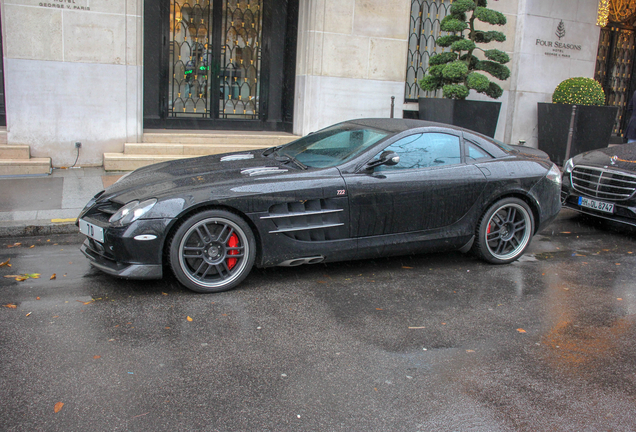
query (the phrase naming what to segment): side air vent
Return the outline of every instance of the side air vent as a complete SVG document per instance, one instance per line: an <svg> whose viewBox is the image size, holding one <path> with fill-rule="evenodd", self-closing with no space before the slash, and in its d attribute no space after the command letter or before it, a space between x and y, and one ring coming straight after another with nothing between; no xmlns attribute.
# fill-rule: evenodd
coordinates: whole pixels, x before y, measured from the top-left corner
<svg viewBox="0 0 636 432"><path fill-rule="evenodd" d="M282 233L294 239L302 241L325 241L345 238L347 234L345 224L345 213L343 208L339 207L337 201L332 199L318 199L312 200L273 205L270 209L269 214L260 218L272 220L275 228L270 230L270 234Z"/></svg>

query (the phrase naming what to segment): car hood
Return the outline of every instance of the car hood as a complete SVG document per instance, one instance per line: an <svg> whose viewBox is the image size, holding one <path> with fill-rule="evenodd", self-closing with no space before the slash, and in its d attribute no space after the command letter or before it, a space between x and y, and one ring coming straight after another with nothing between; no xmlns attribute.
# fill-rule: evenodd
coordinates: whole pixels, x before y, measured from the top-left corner
<svg viewBox="0 0 636 432"><path fill-rule="evenodd" d="M174 195L181 191L186 192L197 188L214 186L218 190L224 190L221 186L236 187L260 180L264 177L270 177L280 174L287 174L298 169L292 164L286 164L272 157L266 157L262 155L263 151L247 153L234 153L168 161L140 168L130 173L113 185L106 189L100 200L106 199L124 204L133 200L139 200L149 198L161 198L167 194Z"/></svg>
<svg viewBox="0 0 636 432"><path fill-rule="evenodd" d="M574 157L573 161L575 165L586 165L598 167L609 168L633 172L636 171L636 144L624 144L616 146L587 152Z"/></svg>

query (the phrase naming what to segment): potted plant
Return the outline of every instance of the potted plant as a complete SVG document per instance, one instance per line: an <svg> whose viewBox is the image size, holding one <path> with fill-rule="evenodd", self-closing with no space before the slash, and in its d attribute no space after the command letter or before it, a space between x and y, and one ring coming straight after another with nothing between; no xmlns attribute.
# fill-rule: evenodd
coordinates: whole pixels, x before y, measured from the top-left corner
<svg viewBox="0 0 636 432"><path fill-rule="evenodd" d="M605 106L606 97L602 87L595 79L580 77L566 79L556 87L552 97L552 103L538 103L538 147L549 155L552 161L561 166L571 156L588 151L600 148L607 147L609 142L616 119L618 107Z"/></svg>
<svg viewBox="0 0 636 432"><path fill-rule="evenodd" d="M505 65L510 59L506 53L497 49L489 49L485 50L477 45L506 41L505 35L499 31L485 31L475 29L475 19L488 24L501 26L506 24L506 17L501 13L487 8L487 0L455 0L450 7L450 13L440 22L440 29L451 34L439 37L436 42L438 46L450 48L450 52L443 52L432 56L429 61L429 68L426 74L418 83L423 90L428 91L442 90L445 99L431 98L419 98L419 109L420 119L435 121L465 127L492 137L495 133L501 102L469 101L465 100L471 89L495 99L499 98L503 93L502 88L481 72L485 72L501 81L510 77L510 70ZM478 58L477 53L482 53Z"/></svg>

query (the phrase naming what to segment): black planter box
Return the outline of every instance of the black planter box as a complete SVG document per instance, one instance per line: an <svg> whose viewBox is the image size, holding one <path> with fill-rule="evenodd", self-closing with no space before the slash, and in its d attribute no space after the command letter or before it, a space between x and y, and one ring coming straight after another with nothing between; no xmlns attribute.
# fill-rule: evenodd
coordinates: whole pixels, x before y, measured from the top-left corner
<svg viewBox="0 0 636 432"><path fill-rule="evenodd" d="M490 101L456 100L450 99L426 98L419 98L419 119L443 123L458 126L492 137L495 135L499 114L502 102Z"/></svg>
<svg viewBox="0 0 636 432"><path fill-rule="evenodd" d="M577 105L571 148L569 157L588 151L607 147L611 136L617 113L619 107L603 106L589 106ZM565 161L567 143L572 110L571 104L538 103L538 148L547 153L553 162L562 166Z"/></svg>

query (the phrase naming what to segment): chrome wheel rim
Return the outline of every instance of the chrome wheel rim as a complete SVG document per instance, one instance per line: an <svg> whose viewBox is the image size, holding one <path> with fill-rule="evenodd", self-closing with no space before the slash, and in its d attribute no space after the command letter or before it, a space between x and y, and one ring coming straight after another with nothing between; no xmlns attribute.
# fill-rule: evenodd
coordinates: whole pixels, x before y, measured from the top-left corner
<svg viewBox="0 0 636 432"><path fill-rule="evenodd" d="M222 287L231 283L241 276L247 264L247 258L250 252L249 245L246 235L240 227L232 221L222 218L208 218L195 224L187 230L179 245L179 264L187 278L198 285L209 288Z"/></svg>
<svg viewBox="0 0 636 432"><path fill-rule="evenodd" d="M527 210L521 205L512 203L502 206L491 216L487 222L486 235L486 244L488 249L492 256L500 260L509 260L517 257L525 248L529 242L531 237L531 219Z"/></svg>

